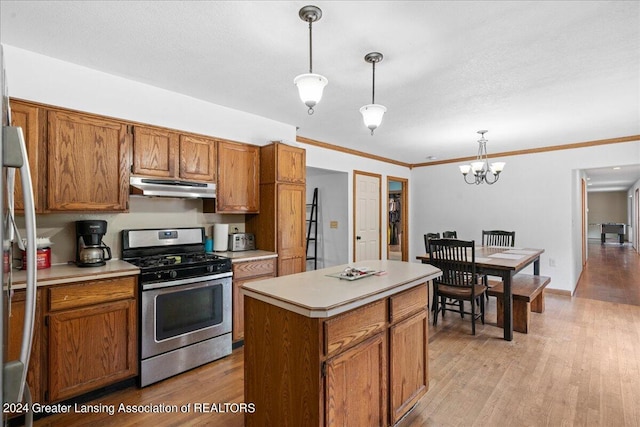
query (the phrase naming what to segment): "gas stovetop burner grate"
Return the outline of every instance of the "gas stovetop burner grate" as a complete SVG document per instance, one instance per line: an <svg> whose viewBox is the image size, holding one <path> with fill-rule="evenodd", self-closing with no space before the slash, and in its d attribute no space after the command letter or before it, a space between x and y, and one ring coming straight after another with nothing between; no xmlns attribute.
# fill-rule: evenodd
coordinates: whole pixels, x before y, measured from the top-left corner
<svg viewBox="0 0 640 427"><path fill-rule="evenodd" d="M151 268L169 266L176 268L202 263L202 264L224 262L226 258L213 254L207 253L183 253L179 254L159 255L142 256L132 259L128 259L127 261L141 268Z"/></svg>

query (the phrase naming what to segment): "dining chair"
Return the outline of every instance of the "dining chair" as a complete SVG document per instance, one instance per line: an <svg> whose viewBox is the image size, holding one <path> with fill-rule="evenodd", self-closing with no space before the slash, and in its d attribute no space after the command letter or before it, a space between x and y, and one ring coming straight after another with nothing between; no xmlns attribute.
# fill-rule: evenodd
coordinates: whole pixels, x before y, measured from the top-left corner
<svg viewBox="0 0 640 427"><path fill-rule="evenodd" d="M455 231L444 231L442 235L443 238L450 238L457 239L457 232Z"/></svg>
<svg viewBox="0 0 640 427"><path fill-rule="evenodd" d="M475 323L479 318L484 325L485 304L483 296L486 292L486 276L477 274L475 255L475 241L466 241L455 239L432 239L428 241L429 247L429 263L442 270L442 276L433 280L434 296L434 312L433 325L436 326L439 312L444 319L446 310L464 314L471 314L472 334L475 335ZM464 311L464 301L469 301L471 306L470 312Z"/></svg>
<svg viewBox="0 0 640 427"><path fill-rule="evenodd" d="M491 230L482 230L482 246L507 246L514 247L515 243L515 231Z"/></svg>
<svg viewBox="0 0 640 427"><path fill-rule="evenodd" d="M482 232L483 246L487 245L490 246L507 246L514 247L515 243L515 231L491 230L483 230ZM492 288L502 282L502 279L496 276L490 276L487 280L487 284L488 288ZM489 294L487 291L486 296L487 302L489 299Z"/></svg>
<svg viewBox="0 0 640 427"><path fill-rule="evenodd" d="M440 239L440 233L426 233L424 235L425 251L428 252L429 250L428 244L428 240L433 239Z"/></svg>

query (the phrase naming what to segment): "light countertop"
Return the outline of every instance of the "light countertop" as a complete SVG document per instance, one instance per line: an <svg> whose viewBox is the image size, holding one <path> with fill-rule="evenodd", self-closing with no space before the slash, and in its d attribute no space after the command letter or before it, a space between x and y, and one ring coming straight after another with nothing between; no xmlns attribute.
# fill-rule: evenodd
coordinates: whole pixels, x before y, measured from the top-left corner
<svg viewBox="0 0 640 427"><path fill-rule="evenodd" d="M251 297L308 317L319 318L331 317L397 293L433 279L441 275L441 271L432 265L386 260L370 260L301 273L247 283L242 286L243 294ZM364 267L377 271L386 271L382 276L374 275L351 281L328 276L330 274L341 273L347 266Z"/></svg>
<svg viewBox="0 0 640 427"><path fill-rule="evenodd" d="M111 260L106 262L106 266L94 267L78 267L72 264L53 265L51 268L37 270L37 280L38 286L45 286L89 280L135 275L139 274L139 268L127 262L119 260ZM13 289L20 289L25 287L26 277L26 271L13 269Z"/></svg>

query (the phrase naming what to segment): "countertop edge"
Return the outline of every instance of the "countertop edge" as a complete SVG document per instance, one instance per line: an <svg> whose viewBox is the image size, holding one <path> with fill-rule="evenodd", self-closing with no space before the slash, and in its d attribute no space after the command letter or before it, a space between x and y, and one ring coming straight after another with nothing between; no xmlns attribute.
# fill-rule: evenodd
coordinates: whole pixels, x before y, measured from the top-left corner
<svg viewBox="0 0 640 427"><path fill-rule="evenodd" d="M231 258L232 260L232 264L237 263L247 262L254 261L269 259L277 258L278 257L277 253L272 255L260 255L243 258Z"/></svg>
<svg viewBox="0 0 640 427"><path fill-rule="evenodd" d="M226 251L210 252L216 255L231 259L231 263L236 263L253 261L266 259L277 258L278 254L274 252L257 249L258 250L242 251Z"/></svg>

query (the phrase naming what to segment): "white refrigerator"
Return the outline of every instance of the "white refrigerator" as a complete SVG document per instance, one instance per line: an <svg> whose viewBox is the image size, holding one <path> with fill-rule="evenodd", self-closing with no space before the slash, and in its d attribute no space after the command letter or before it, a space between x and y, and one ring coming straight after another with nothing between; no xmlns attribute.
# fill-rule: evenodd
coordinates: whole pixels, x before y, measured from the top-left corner
<svg viewBox="0 0 640 427"><path fill-rule="evenodd" d="M29 363L33 337L36 297L36 250L35 235L36 231L35 212L31 177L22 129L11 125L11 115L3 49L0 44L0 88L2 92L2 131L0 135L0 160L2 164L2 172L0 176L0 210L2 214L2 224L0 228L0 238L3 244L3 252L8 250L8 260L9 268L0 268L2 287L0 294L0 324L2 332L2 352L0 352L0 378L2 385L0 392L3 414L8 405L14 404L14 408L23 402L30 402L30 393L26 382L27 368ZM17 325L12 322L10 309L13 289L11 261L12 257L11 250L15 244L26 250L27 264L27 274L24 324ZM26 246L24 243L14 220L13 204L15 179L21 179L23 193ZM19 360L7 360L6 354L8 331L15 329L23 331ZM31 425L32 421L31 411L26 411L26 425Z"/></svg>

